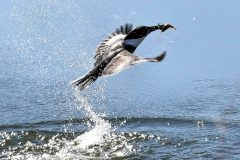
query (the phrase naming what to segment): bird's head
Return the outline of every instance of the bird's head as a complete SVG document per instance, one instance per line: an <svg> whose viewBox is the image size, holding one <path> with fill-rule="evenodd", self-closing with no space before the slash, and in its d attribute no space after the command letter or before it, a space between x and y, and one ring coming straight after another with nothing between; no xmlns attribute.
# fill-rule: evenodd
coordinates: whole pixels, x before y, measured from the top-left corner
<svg viewBox="0 0 240 160"><path fill-rule="evenodd" d="M157 30L161 30L163 32L170 28L174 29L175 30L177 29L172 25L167 23L165 24L157 24L159 25L149 27L149 31L151 32Z"/></svg>

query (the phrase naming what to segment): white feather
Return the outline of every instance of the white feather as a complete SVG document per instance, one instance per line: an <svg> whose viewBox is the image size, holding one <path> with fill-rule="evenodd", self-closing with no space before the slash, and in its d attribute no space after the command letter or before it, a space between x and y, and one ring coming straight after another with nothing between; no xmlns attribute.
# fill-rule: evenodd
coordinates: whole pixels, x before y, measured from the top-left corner
<svg viewBox="0 0 240 160"><path fill-rule="evenodd" d="M123 34L119 34L117 35L116 35L109 39L106 43L106 45L110 46L111 48L112 49L113 49L117 46L122 44L123 40L123 39L127 36Z"/></svg>

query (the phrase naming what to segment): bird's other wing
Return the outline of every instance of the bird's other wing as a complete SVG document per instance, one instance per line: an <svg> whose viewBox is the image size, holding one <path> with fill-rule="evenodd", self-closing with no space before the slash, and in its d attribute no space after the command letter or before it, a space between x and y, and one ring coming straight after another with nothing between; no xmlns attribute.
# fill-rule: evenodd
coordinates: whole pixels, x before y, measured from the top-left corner
<svg viewBox="0 0 240 160"><path fill-rule="evenodd" d="M134 55L126 50L123 50L123 51L116 55L107 65L104 69L102 74L105 75L117 74L118 73L125 69L126 69L135 64L137 63L135 62L140 62L142 59L139 57Z"/></svg>
<svg viewBox="0 0 240 160"><path fill-rule="evenodd" d="M111 56L112 50L114 50L120 46L121 46L124 39L128 33L130 33L133 28L132 24L125 24L116 29L116 31L114 32L101 42L98 46L96 50L95 56L94 57L95 61L94 66L97 66L99 62L109 56Z"/></svg>

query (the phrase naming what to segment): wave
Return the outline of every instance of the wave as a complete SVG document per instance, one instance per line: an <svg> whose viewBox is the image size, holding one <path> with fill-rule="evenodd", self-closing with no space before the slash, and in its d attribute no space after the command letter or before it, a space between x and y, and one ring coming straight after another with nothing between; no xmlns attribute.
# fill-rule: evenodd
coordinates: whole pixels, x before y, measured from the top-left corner
<svg viewBox="0 0 240 160"><path fill-rule="evenodd" d="M240 121L233 121L229 122L225 121L215 121L199 119L195 119L189 118L190 119L184 118L178 118L158 117L102 117L102 119L110 123L115 126L122 125L120 124L124 123L124 125L137 124L135 123L144 125L160 123L169 123L177 125L179 124L184 125L193 124L198 124L202 123L210 125L222 124L225 126L240 125ZM15 129L29 129L40 128L45 126L64 125L86 125L86 123L90 122L95 123L93 122L92 122L91 118L73 118L75 119L57 120L47 121L43 121L32 123L11 124L0 125L0 131L2 130Z"/></svg>

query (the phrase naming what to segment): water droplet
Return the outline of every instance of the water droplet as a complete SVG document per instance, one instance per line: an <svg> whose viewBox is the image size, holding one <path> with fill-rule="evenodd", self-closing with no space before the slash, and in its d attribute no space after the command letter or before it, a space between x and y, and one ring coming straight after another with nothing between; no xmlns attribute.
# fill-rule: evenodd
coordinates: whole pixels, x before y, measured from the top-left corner
<svg viewBox="0 0 240 160"><path fill-rule="evenodd" d="M202 121L198 121L197 123L198 127L203 126L204 126L204 122Z"/></svg>

